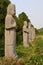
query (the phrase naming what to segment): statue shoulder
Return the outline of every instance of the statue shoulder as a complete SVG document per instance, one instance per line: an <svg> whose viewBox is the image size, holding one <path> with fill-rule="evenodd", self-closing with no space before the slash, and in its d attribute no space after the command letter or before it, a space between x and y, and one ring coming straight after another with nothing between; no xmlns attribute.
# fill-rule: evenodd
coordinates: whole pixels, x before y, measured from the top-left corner
<svg viewBox="0 0 43 65"><path fill-rule="evenodd" d="M12 16L11 15L7 15L5 19L5 28L7 28L11 27Z"/></svg>
<svg viewBox="0 0 43 65"><path fill-rule="evenodd" d="M5 28L12 28L16 27L16 23L15 20L12 15L7 15L5 19Z"/></svg>

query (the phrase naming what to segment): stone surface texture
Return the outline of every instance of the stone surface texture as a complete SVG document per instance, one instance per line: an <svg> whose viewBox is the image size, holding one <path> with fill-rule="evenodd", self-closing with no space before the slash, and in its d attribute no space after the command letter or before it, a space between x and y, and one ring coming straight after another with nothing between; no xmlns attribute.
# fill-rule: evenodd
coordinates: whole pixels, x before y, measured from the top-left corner
<svg viewBox="0 0 43 65"><path fill-rule="evenodd" d="M24 21L23 30L23 45L24 47L28 47L28 30L27 25L27 21Z"/></svg>
<svg viewBox="0 0 43 65"><path fill-rule="evenodd" d="M13 16L17 15L16 14L15 5L11 4L9 4L7 8L7 14L5 18L5 57L8 58L16 59L17 58L16 49L16 22Z"/></svg>

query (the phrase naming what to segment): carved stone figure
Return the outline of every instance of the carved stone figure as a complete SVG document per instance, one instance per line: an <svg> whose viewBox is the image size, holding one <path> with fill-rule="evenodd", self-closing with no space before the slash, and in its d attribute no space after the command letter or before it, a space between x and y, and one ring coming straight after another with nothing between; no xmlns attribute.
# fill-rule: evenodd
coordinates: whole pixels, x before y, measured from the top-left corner
<svg viewBox="0 0 43 65"><path fill-rule="evenodd" d="M27 21L24 21L23 30L23 43L24 47L29 47L28 42L28 30L27 25Z"/></svg>
<svg viewBox="0 0 43 65"><path fill-rule="evenodd" d="M35 28L33 27L31 27L31 31L32 33L31 38L32 36L32 41L34 41L35 37Z"/></svg>
<svg viewBox="0 0 43 65"><path fill-rule="evenodd" d="M16 59L17 58L16 49L16 22L13 16L17 15L16 14L15 5L11 4L9 4L7 8L7 14L5 20L5 57L8 58Z"/></svg>
<svg viewBox="0 0 43 65"><path fill-rule="evenodd" d="M29 22L28 25L29 34L28 35L28 43L32 41L31 39L32 39L31 35L32 37L31 26L31 22Z"/></svg>
<svg viewBox="0 0 43 65"><path fill-rule="evenodd" d="M35 29L31 24L31 22L29 22L28 29L29 30L28 41L28 42L32 43L30 42L34 41L35 37Z"/></svg>

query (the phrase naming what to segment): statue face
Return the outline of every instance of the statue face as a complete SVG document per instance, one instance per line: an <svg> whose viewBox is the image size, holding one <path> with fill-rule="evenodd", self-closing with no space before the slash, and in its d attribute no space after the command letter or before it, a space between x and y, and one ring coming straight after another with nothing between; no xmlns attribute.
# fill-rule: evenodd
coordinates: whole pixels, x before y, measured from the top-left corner
<svg viewBox="0 0 43 65"><path fill-rule="evenodd" d="M16 14L15 5L12 6L10 11L12 15L15 15Z"/></svg>
<svg viewBox="0 0 43 65"><path fill-rule="evenodd" d="M15 5L11 4L9 4L7 9L7 13L13 15L15 15L16 14Z"/></svg>

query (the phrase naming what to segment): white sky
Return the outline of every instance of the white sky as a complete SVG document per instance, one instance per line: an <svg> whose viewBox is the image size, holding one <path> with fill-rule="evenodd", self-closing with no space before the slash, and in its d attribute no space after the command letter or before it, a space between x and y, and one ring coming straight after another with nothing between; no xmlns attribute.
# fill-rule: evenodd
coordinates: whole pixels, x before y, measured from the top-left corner
<svg viewBox="0 0 43 65"><path fill-rule="evenodd" d="M40 28L43 27L43 0L10 0L11 2L12 3L16 5L16 15L20 14L21 12L25 12L30 20L31 20L31 22L36 28Z"/></svg>

